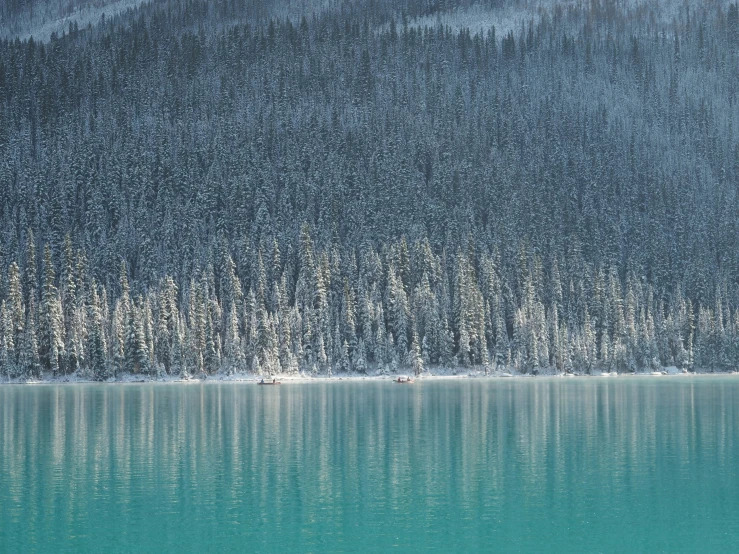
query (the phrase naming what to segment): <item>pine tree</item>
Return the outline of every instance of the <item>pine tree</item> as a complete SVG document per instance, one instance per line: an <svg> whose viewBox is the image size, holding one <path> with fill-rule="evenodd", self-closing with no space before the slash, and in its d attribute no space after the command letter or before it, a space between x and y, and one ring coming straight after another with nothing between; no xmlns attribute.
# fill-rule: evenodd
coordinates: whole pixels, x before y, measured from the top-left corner
<svg viewBox="0 0 739 554"><path fill-rule="evenodd" d="M556 371L560 372L564 371L564 358L562 349L561 336L559 328L559 311L557 302L553 300L549 314L549 319L550 353L551 364Z"/></svg>
<svg viewBox="0 0 739 554"><path fill-rule="evenodd" d="M37 329L35 319L35 300L32 295L29 299L23 344L23 348L21 352L21 365L23 373L37 379L42 377L37 336Z"/></svg>
<svg viewBox="0 0 739 554"><path fill-rule="evenodd" d="M77 335L80 330L76 320L77 295L74 264L75 259L70 236L68 233L64 239L62 254L62 270L60 278L60 302L62 309L62 326L66 330L64 350L66 354L64 364L66 373L75 373L79 368L80 354L79 349L80 339Z"/></svg>
<svg viewBox="0 0 739 554"><path fill-rule="evenodd" d="M204 369L207 374L211 375L217 372L220 365L220 357L216 347L216 341L211 314L207 311L205 317L205 327L204 331L205 339L205 346L203 359L204 365Z"/></svg>
<svg viewBox="0 0 739 554"><path fill-rule="evenodd" d="M350 358L348 341L344 340L342 344L340 360L340 366L341 370L345 373L349 373L352 369Z"/></svg>
<svg viewBox="0 0 739 554"><path fill-rule="evenodd" d="M64 355L63 317L61 303L58 290L55 284L55 274L51 258L51 250L47 244L44 250L44 261L43 265L44 277L40 310L40 316L39 351L42 367L52 372L55 378L60 370L64 370L63 365L60 369L60 363Z"/></svg>
<svg viewBox="0 0 739 554"><path fill-rule="evenodd" d="M133 374L148 374L150 370L149 358L149 354L146 342L142 309L142 300L139 296L136 303L132 305L128 315L128 320L126 324L126 337L124 357L124 366L126 371Z"/></svg>
<svg viewBox="0 0 739 554"><path fill-rule="evenodd" d="M19 267L14 261L9 267L8 272L8 294L7 307L8 327L7 332L9 336L9 341L14 345L14 352L11 361L17 368L20 364L20 360L23 342L25 317L26 310L23 301L23 297Z"/></svg>
<svg viewBox="0 0 739 554"><path fill-rule="evenodd" d="M587 305L584 311L584 319L582 335L583 346L582 363L588 374L590 374L596 360L596 333L593 327L591 319Z"/></svg>
<svg viewBox="0 0 739 554"><path fill-rule="evenodd" d="M231 305L227 319L225 340L224 345L224 361L227 367L227 373L240 372L244 370L245 358L241 340L239 333L238 320L235 306Z"/></svg>
<svg viewBox="0 0 739 554"><path fill-rule="evenodd" d="M14 377L16 367L13 361L15 357L15 347L13 341L13 332L10 315L4 300L0 305L0 375L5 375L9 377Z"/></svg>
<svg viewBox="0 0 739 554"><path fill-rule="evenodd" d="M401 281L396 274L395 270L391 267L388 271L388 295L387 300L390 329L397 347L397 351L405 357L407 350L407 337L409 321L409 305L407 297Z"/></svg>
<svg viewBox="0 0 739 554"><path fill-rule="evenodd" d="M175 361L174 343L175 343L179 322L179 310L177 304L177 296L178 290L174 281L171 276L166 276L162 285L163 289L160 295L158 315L155 335L156 339L156 354L157 362L163 367L166 374L172 374Z"/></svg>
<svg viewBox="0 0 739 554"><path fill-rule="evenodd" d="M412 340L409 352L409 363L415 375L417 376L421 375L424 371L424 366L419 345L418 334L414 331L413 333Z"/></svg>
<svg viewBox="0 0 739 554"><path fill-rule="evenodd" d="M101 381L108 378L108 369L107 348L103 326L101 303L97 288L97 284L93 281L91 288L91 293L88 307L90 323L90 331L87 338L87 363L93 374L95 379Z"/></svg>
<svg viewBox="0 0 739 554"><path fill-rule="evenodd" d="M367 374L368 365L366 352L364 340L360 339L358 342L357 349L354 360L354 369L357 373L362 374Z"/></svg>
<svg viewBox="0 0 739 554"><path fill-rule="evenodd" d="M36 296L38 288L37 266L35 238L32 230L30 228L27 230L26 251L25 280L25 289L26 293L25 300L26 305L31 305L31 299L37 300Z"/></svg>
<svg viewBox="0 0 739 554"><path fill-rule="evenodd" d="M125 371L125 356L126 334L126 326L128 318L128 310L125 303L119 298L113 313L112 332L112 363L113 375L116 379L119 373Z"/></svg>

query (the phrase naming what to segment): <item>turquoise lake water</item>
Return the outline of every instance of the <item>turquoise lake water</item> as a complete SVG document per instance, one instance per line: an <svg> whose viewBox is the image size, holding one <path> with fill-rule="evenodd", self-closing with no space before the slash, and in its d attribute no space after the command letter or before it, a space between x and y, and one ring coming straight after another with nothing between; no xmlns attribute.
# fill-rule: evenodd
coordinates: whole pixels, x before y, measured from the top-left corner
<svg viewBox="0 0 739 554"><path fill-rule="evenodd" d="M407 387L385 382L331 382L259 387L252 383L0 386L0 552L473 552L718 552L739 551L739 379L729 377L621 378L610 379L515 379L420 382Z"/></svg>

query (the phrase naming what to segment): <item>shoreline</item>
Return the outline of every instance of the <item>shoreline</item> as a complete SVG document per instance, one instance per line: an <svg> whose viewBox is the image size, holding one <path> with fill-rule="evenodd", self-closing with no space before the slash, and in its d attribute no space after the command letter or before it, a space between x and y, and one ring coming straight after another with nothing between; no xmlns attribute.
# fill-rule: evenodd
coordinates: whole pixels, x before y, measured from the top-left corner
<svg viewBox="0 0 739 554"><path fill-rule="evenodd" d="M262 378L268 382L272 377L249 374L194 376L186 378L175 376L152 377L133 374L126 374L119 377L100 381L77 375L50 377L39 379L8 379L0 380L0 385L34 385L115 384L160 384L249 383L257 384ZM717 377L738 376L739 372L708 372L704 371L690 372L664 372L609 373L601 372L589 374L583 373L542 373L538 375L500 372L487 374L483 372L447 373L426 373L412 378L418 382L470 380L513 380L589 378L611 379L618 378L671 377L683 378L700 377ZM407 377L411 374L398 373L394 374L361 375L355 374L311 375L275 375L274 378L283 384L323 383L332 382L391 382L400 377Z"/></svg>

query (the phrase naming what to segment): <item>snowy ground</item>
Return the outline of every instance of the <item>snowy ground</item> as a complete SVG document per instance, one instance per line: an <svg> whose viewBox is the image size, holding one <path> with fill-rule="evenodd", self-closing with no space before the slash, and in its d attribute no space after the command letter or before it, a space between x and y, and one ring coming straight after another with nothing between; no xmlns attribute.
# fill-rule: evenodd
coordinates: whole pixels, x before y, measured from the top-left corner
<svg viewBox="0 0 739 554"><path fill-rule="evenodd" d="M619 373L595 372L589 374L578 372L568 374L549 372L536 375L504 372L490 372L487 376L483 370L462 370L449 368L435 368L422 374L417 380L428 381L467 379L537 378L596 377L604 378L625 377L654 377L673 376L684 377L713 375L718 376L739 375L739 371L729 372L713 372L700 370L691 373L683 372L675 367L668 367L658 372ZM238 373L230 375L223 374L182 377L177 375L168 375L157 378L146 375L125 374L109 379L104 383L150 383L154 382L171 383L234 382L257 382L263 378L267 381L272 380L272 376L255 375L250 373ZM307 373L273 376L283 383L327 382L348 381L386 381L393 380L400 376L412 376L412 372L402 371L393 374L372 372L366 375L353 373L341 373L314 375ZM88 376L75 374L74 375L53 377L45 374L42 380L4 379L0 383L7 384L43 384L90 383L95 381Z"/></svg>
<svg viewBox="0 0 739 554"><path fill-rule="evenodd" d="M544 17L551 19L558 9L566 18L569 9L582 9L584 3L580 0L529 0L516 4L509 4L493 9L477 4L452 8L434 14L411 19L408 23L409 27L418 29L444 27L456 33L463 29L469 31L472 36L479 33L483 36L494 26L498 42L510 32L513 32L517 42L521 32L528 30L530 25L536 26ZM689 4L682 0L621 0L621 8L624 14L634 18L650 17L655 24L669 25L680 18ZM703 0L706 6L720 6L725 10L735 0ZM378 27L378 31L386 31L390 26L386 23Z"/></svg>

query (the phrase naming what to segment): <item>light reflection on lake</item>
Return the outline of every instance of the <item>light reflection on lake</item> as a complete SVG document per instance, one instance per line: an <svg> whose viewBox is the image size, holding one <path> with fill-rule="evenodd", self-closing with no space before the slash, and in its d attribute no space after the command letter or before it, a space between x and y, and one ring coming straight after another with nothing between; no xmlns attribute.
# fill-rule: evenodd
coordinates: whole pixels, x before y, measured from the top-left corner
<svg viewBox="0 0 739 554"><path fill-rule="evenodd" d="M384 551L389 549L442 552L489 549L536 551L730 551L739 541L739 450L737 440L739 379L729 377L627 378L610 379L530 379L423 382L401 387L388 382L349 382L286 384L278 387L258 387L252 383L0 386L0 548L1 552L120 551Z"/></svg>

